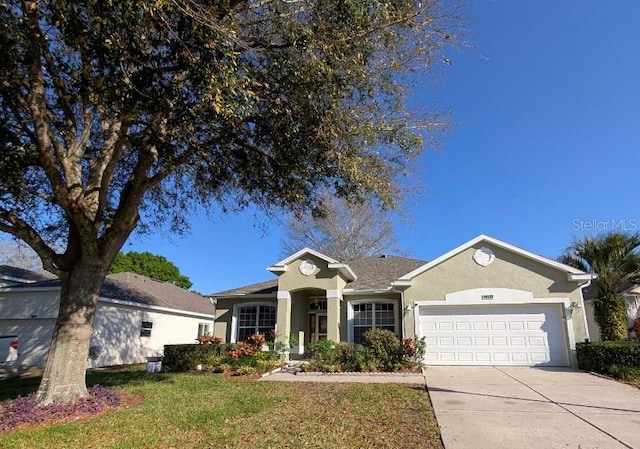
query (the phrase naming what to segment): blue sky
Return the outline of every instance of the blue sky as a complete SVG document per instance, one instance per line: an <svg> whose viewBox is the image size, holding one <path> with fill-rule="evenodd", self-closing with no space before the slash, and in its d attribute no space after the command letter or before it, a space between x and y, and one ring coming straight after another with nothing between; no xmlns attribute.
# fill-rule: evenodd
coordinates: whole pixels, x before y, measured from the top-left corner
<svg viewBox="0 0 640 449"><path fill-rule="evenodd" d="M453 64L410 92L411 105L450 111L455 127L445 135L437 152L427 148L419 160L414 179L427 188L427 194L408 199L405 206L409 221L398 220L397 229L400 245L414 258L430 260L483 232L548 257L556 257L572 239L602 230L640 230L640 197L638 193L638 169L640 162L640 71L638 19L640 15L640 1L542 0L476 0L469 3L465 13L472 48L450 50L448 56ZM267 223L264 215L251 211L209 219L194 215L190 234L180 238L164 234L133 237L123 250L149 251L168 257L194 282L193 288L205 294L271 278L265 267L281 259L282 228L275 222Z"/></svg>

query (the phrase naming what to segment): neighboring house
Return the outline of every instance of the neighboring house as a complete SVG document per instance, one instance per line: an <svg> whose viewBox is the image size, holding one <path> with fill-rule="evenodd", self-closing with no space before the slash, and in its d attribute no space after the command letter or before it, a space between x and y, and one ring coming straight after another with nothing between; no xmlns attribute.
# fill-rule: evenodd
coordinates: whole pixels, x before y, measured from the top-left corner
<svg viewBox="0 0 640 449"><path fill-rule="evenodd" d="M583 294L585 302L585 308L590 340L593 341L601 341L600 329L594 318L593 300L597 297L597 289L593 284L583 289ZM640 316L640 285L628 285L620 293L625 299L627 310L627 315L628 327L631 328L635 319ZM635 337L640 339L640 336Z"/></svg>
<svg viewBox="0 0 640 449"><path fill-rule="evenodd" d="M425 338L427 346L426 363L444 365L525 365L576 366L575 342L589 338L584 311L581 287L591 279L590 275L576 269L487 236L481 235L430 262L397 257L367 257L344 264L307 247L268 268L278 279L212 294L217 301L214 334L229 342L240 341L253 333L274 334L277 341L291 345L293 354L303 353L306 345L320 339L361 343L363 334L369 328L390 329L402 338Z"/></svg>
<svg viewBox="0 0 640 449"><path fill-rule="evenodd" d="M107 366L145 362L146 358L161 355L164 344L195 343L196 337L212 331L215 309L210 300L171 284L154 280L141 275L130 273L121 273L107 276L100 295L92 332L89 366ZM5 362L14 364L40 366L44 364L58 311L60 294L60 280L52 279L35 281L22 273L22 277L5 275L7 267L0 267L0 282L9 277L14 280L12 285L0 288L0 336L17 336L19 346L17 359Z"/></svg>

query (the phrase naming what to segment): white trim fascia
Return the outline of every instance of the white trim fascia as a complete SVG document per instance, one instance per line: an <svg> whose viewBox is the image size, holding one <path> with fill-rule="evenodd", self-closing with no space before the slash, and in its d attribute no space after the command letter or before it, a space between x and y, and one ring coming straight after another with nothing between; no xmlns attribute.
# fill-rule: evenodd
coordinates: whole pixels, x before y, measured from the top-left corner
<svg viewBox="0 0 640 449"><path fill-rule="evenodd" d="M361 295L376 294L387 293L395 291L390 286L389 288L383 289L355 290L357 289L346 289L342 290L343 296L352 296Z"/></svg>
<svg viewBox="0 0 640 449"><path fill-rule="evenodd" d="M18 282L24 284L32 284L38 282L43 281L42 279L39 281L21 278L10 276L0 276L0 280L5 280L14 282Z"/></svg>
<svg viewBox="0 0 640 449"><path fill-rule="evenodd" d="M329 289L325 291L326 296L327 300L329 298L337 298L342 299L343 295L343 293L339 290L335 289Z"/></svg>
<svg viewBox="0 0 640 449"><path fill-rule="evenodd" d="M277 298L276 294L271 293L269 294L246 294L224 295L219 296L213 295L209 295L209 296L218 300L223 300L246 299L268 299L272 298L275 299Z"/></svg>
<svg viewBox="0 0 640 449"><path fill-rule="evenodd" d="M276 273L282 273L286 271L286 266L295 260L299 259L302 255L306 254L310 254L315 256L325 261L330 264L338 264L338 261L315 250L306 247L302 249L282 260L268 267L267 270Z"/></svg>
<svg viewBox="0 0 640 449"><path fill-rule="evenodd" d="M185 310L139 303L100 296L98 302L116 304L130 307L147 309L160 312L171 313L200 318L215 319L215 313L209 315L204 313L194 312Z"/></svg>
<svg viewBox="0 0 640 449"><path fill-rule="evenodd" d="M61 286L34 287L22 287L12 286L10 287L0 287L0 291L7 292L33 292L54 291L61 291Z"/></svg>
<svg viewBox="0 0 640 449"><path fill-rule="evenodd" d="M291 295L289 291L284 290L280 290L277 292L276 299L279 300L291 300Z"/></svg>
<svg viewBox="0 0 640 449"><path fill-rule="evenodd" d="M397 288L406 288L411 286L412 285L412 281L411 280L403 279L401 278L391 283L392 287ZM409 275L404 275L407 276Z"/></svg>
<svg viewBox="0 0 640 449"><path fill-rule="evenodd" d="M398 279L398 281L410 281L418 275L434 267L456 255L474 246L481 242L486 242L506 250L543 264L561 271L563 271L571 275L585 275L586 273L573 267L561 263L507 243L503 241L493 238L484 234L482 234L459 246Z"/></svg>
<svg viewBox="0 0 640 449"><path fill-rule="evenodd" d="M339 272L346 280L351 282L356 280L357 276L350 267L349 265L341 263L329 263L328 266L329 269L335 269L339 271Z"/></svg>
<svg viewBox="0 0 640 449"><path fill-rule="evenodd" d="M582 274L578 274L568 273L568 280L571 281L578 282L582 282L586 281L590 283L593 279L597 279L597 275L588 273Z"/></svg>

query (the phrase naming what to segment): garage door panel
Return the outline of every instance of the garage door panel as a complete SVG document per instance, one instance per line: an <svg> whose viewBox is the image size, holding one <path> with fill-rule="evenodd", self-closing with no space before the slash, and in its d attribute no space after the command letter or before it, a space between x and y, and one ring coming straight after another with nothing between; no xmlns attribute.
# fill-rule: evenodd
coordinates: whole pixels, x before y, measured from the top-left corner
<svg viewBox="0 0 640 449"><path fill-rule="evenodd" d="M568 359L564 323L560 304L512 305L454 306L421 306L419 310L419 336L424 336L427 346L427 353L425 360L427 364L531 365L568 366Z"/></svg>

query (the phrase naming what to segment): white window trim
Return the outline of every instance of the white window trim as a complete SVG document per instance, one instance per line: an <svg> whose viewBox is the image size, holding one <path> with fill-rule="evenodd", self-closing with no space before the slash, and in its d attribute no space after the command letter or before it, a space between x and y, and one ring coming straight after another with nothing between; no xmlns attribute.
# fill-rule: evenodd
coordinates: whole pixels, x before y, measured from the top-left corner
<svg viewBox="0 0 640 449"><path fill-rule="evenodd" d="M154 333L155 325L155 321L148 319L142 319L140 323L140 328L139 337L142 338L152 338ZM146 336L141 335L143 330L149 330L149 334L150 335ZM143 323L151 323L151 327L149 328L145 328L143 327Z"/></svg>
<svg viewBox="0 0 640 449"><path fill-rule="evenodd" d="M352 300L348 302L347 312L348 332L348 342L354 342L354 312L353 305L366 303L387 304L394 304L394 332L399 335L400 320L399 319L399 312L400 302L392 299L372 298L363 298L365 299Z"/></svg>
<svg viewBox="0 0 640 449"><path fill-rule="evenodd" d="M276 307L276 327L277 325L277 302L257 301L256 302L238 303L233 305L233 311L231 323L231 328L230 343L237 343L237 337L239 308L249 306L271 306Z"/></svg>
<svg viewBox="0 0 640 449"><path fill-rule="evenodd" d="M209 331L202 334L203 335L197 335L199 336L198 337L209 334L208 335L210 336L213 335L211 323L209 322L199 322L198 325L198 334L200 333L200 326L207 327L209 328Z"/></svg>

